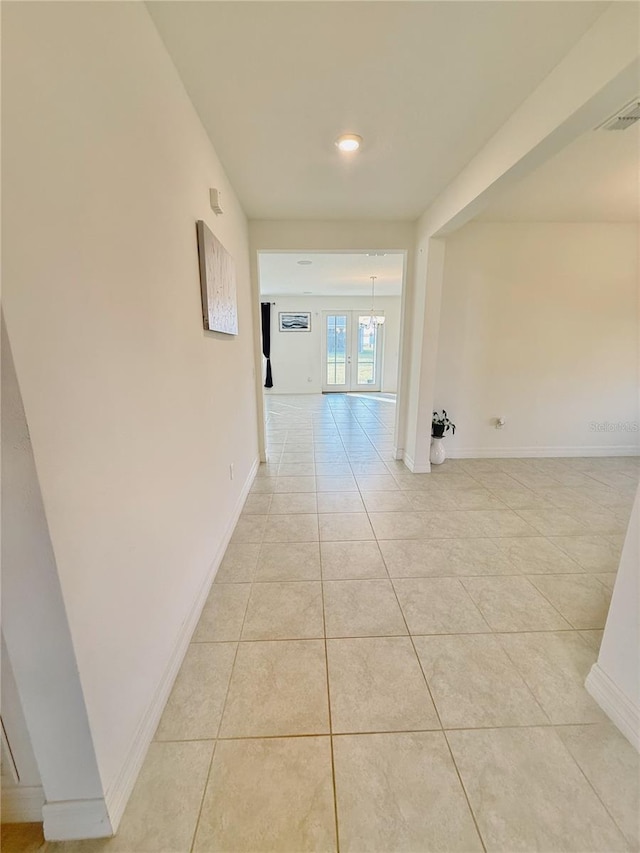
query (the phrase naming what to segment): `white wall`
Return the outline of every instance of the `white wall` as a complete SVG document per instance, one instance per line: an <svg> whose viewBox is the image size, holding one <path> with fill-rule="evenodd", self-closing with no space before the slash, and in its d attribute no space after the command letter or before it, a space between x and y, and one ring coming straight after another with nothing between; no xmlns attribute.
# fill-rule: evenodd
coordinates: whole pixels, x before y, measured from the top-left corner
<svg viewBox="0 0 640 853"><path fill-rule="evenodd" d="M97 832L110 832L110 826L104 802L104 792L89 728L87 713L42 500L30 437L4 322L1 334L2 400L2 519L2 719L20 778L19 790L2 790L3 819L42 821L43 791L49 801L84 801L85 808L90 803L91 821Z"/></svg>
<svg viewBox="0 0 640 853"><path fill-rule="evenodd" d="M636 4L614 3L603 14L431 205L417 223L415 239L417 250L413 265L416 274L409 281L408 293L412 295L407 309L412 315L412 354L405 398L411 404L404 415L404 434L405 460L413 472L429 472L430 416L436 402L436 372L443 277L440 238L467 223L503 192L582 134L589 131L637 94L640 54L637 36L639 11Z"/></svg>
<svg viewBox="0 0 640 853"><path fill-rule="evenodd" d="M297 394L322 393L323 371L322 336L323 311L338 311L359 310L368 313L371 308L371 299L362 297L276 296L263 297L263 301L272 301L271 326L271 359L274 378L273 393ZM392 297L376 297L375 308L385 314L382 361L382 392L395 393L397 389L401 302L400 296ZM283 311L309 311L312 315L311 331L307 333L291 333L279 332L278 314Z"/></svg>
<svg viewBox="0 0 640 853"><path fill-rule="evenodd" d="M471 223L447 239L437 369L435 408L446 408L458 427L455 437L446 439L449 455L628 453L638 448L638 230L635 224L507 223ZM629 424L634 431L593 431L593 423ZM505 417L506 427L496 431L492 418Z"/></svg>
<svg viewBox="0 0 640 853"><path fill-rule="evenodd" d="M102 782L112 814L119 815L154 722L198 606L220 558L258 453L254 383L252 302L250 294L247 221L143 3L15 4L3 6L3 261L4 307L62 592ZM224 336L202 330L195 221L202 217L236 260L240 336ZM209 206L209 187L222 190L226 214L216 219ZM229 463L235 462L235 480L230 482Z"/></svg>
<svg viewBox="0 0 640 853"><path fill-rule="evenodd" d="M636 496L625 540L597 662L592 668L586 683L587 688L616 725L636 748L640 752L640 488Z"/></svg>

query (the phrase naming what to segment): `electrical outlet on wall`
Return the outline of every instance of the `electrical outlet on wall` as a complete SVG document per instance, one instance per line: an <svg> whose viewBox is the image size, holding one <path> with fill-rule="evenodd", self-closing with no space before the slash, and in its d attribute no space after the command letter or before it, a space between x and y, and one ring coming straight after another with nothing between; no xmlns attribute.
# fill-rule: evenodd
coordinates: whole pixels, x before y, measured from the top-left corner
<svg viewBox="0 0 640 853"><path fill-rule="evenodd" d="M229 470L230 480L233 481L234 477L234 464L232 461L229 466Z"/></svg>

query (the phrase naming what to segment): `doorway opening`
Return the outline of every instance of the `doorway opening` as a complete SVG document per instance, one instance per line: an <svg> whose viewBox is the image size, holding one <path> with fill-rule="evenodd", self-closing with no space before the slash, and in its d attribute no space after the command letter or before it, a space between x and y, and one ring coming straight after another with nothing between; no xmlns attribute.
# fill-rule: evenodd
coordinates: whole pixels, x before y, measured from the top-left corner
<svg viewBox="0 0 640 853"><path fill-rule="evenodd" d="M273 427L274 409L292 414L299 405L305 412L339 406L339 395L358 395L359 401L353 399L349 406L376 405L376 396L384 404L387 450L390 455L397 448L396 397L399 391L402 356L401 332L404 310L406 251L307 251L258 251L259 300L262 306L268 305L268 351L273 387L263 388L266 433ZM267 361L262 357L262 383L264 387ZM373 296L371 280L375 280L375 302ZM264 310L258 312L265 324Z"/></svg>

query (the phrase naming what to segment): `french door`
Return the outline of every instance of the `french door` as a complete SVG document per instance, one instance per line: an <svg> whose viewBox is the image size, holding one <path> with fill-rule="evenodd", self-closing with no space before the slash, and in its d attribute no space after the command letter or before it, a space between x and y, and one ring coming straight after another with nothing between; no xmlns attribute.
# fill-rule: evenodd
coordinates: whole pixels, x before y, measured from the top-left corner
<svg viewBox="0 0 640 853"><path fill-rule="evenodd" d="M367 325L368 315L363 311L346 311L338 312L324 311L323 316L322 350L323 354L323 392L376 391L381 391L382 339L384 325Z"/></svg>

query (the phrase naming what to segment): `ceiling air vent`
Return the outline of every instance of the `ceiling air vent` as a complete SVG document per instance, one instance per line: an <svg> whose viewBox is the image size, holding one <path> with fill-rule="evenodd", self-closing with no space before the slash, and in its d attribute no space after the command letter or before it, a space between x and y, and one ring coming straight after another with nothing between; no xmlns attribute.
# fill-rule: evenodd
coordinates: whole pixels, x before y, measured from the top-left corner
<svg viewBox="0 0 640 853"><path fill-rule="evenodd" d="M625 130L640 120L640 99L636 98L614 114L614 115L601 124L597 129L611 131Z"/></svg>

